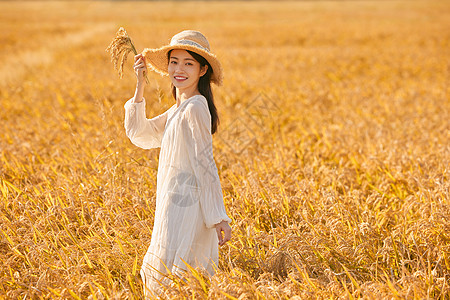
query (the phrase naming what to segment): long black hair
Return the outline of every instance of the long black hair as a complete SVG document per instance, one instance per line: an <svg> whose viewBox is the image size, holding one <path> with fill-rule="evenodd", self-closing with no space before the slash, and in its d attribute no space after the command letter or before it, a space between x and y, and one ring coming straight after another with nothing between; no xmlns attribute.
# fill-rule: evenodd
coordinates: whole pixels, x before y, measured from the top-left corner
<svg viewBox="0 0 450 300"><path fill-rule="evenodd" d="M211 118L211 134L215 133L220 122L218 114L217 109L214 103L214 99L211 86L211 79L213 72L212 67L204 57L192 51L186 50L196 61L200 63L201 67L208 66L207 70L205 74L199 78L198 87L199 92L207 99L208 107L210 112ZM176 87L172 85L172 95L176 101ZM168 51L168 58L170 61L170 54L172 50Z"/></svg>

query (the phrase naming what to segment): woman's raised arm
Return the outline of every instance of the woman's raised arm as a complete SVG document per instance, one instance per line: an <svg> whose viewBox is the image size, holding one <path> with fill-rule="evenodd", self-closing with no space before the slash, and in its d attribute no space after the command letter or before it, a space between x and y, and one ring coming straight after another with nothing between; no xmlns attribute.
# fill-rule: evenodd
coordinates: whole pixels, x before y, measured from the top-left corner
<svg viewBox="0 0 450 300"><path fill-rule="evenodd" d="M142 54L139 54L134 57L135 62L133 68L134 68L137 79L136 90L135 89L134 102L137 103L143 101L143 97L145 84L144 75L146 74L147 70L145 58Z"/></svg>
<svg viewBox="0 0 450 300"><path fill-rule="evenodd" d="M156 148L160 147L167 119L168 113L170 109L167 110L162 114L150 119L147 119L145 113L145 100L143 97L141 102L135 102L135 98L133 97L126 102L124 106L125 110L125 114L124 125L127 137L131 140L132 143L141 148L146 149Z"/></svg>
<svg viewBox="0 0 450 300"><path fill-rule="evenodd" d="M162 114L150 119L146 119L145 108L145 100L143 97L145 82L144 75L147 69L145 63L145 59L141 54L135 55L135 62L134 67L137 78L137 83L134 97L128 100L124 105L125 111L125 116L124 125L127 135L133 144L139 147L146 149L157 148L161 146L161 142L165 127L169 110L166 111Z"/></svg>

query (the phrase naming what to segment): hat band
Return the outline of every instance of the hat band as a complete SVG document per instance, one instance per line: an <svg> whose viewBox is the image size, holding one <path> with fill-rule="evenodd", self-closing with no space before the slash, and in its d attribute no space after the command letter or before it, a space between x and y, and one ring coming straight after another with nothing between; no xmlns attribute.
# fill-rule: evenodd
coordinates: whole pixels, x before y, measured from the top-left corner
<svg viewBox="0 0 450 300"><path fill-rule="evenodd" d="M199 48L209 53L210 52L209 49L208 49L193 41L189 40L176 40L172 42L171 41L171 46L174 46L178 44L194 46Z"/></svg>

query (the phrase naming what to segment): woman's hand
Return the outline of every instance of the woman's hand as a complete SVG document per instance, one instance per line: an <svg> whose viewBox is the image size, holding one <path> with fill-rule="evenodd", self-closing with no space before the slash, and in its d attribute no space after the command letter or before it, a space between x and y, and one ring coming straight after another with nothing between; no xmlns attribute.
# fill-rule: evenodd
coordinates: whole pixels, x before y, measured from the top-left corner
<svg viewBox="0 0 450 300"><path fill-rule="evenodd" d="M142 54L136 54L134 58L135 62L133 68L134 66L135 74L136 74L138 83L142 84L144 81L144 76L147 72L147 70L145 58Z"/></svg>
<svg viewBox="0 0 450 300"><path fill-rule="evenodd" d="M219 246L221 246L231 239L231 228L227 221L222 221L222 222L215 225L215 228L218 236L219 242ZM223 233L224 236L222 236L222 231Z"/></svg>

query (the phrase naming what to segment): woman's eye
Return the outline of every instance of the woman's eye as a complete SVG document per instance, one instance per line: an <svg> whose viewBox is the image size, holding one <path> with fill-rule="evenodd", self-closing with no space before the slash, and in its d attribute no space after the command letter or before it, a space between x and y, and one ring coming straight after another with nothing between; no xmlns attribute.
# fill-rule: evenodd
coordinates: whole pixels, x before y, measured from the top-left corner
<svg viewBox="0 0 450 300"><path fill-rule="evenodd" d="M190 66L194 64L190 63L186 63L186 65L190 65Z"/></svg>
<svg viewBox="0 0 450 300"><path fill-rule="evenodd" d="M176 64L176 61L172 61L169 63L173 64Z"/></svg>

